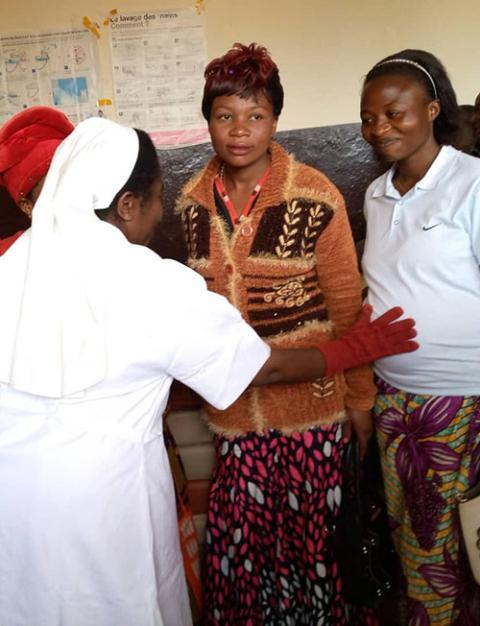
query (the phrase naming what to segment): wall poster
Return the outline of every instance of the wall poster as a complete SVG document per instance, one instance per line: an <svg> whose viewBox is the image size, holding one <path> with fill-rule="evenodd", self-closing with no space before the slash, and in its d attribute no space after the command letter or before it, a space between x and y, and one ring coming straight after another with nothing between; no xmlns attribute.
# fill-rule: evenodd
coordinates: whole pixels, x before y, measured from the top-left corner
<svg viewBox="0 0 480 626"><path fill-rule="evenodd" d="M96 43L87 29L65 29L55 31L6 35L0 35L0 124L17 112L32 105L43 105L56 107L65 112L74 124L97 113L98 87L98 67Z"/></svg>
<svg viewBox="0 0 480 626"><path fill-rule="evenodd" d="M200 110L203 85L203 73L206 62L206 41L203 15L191 8L116 14L110 21L115 102L119 123L147 130L158 147L172 147L208 141L208 131Z"/></svg>

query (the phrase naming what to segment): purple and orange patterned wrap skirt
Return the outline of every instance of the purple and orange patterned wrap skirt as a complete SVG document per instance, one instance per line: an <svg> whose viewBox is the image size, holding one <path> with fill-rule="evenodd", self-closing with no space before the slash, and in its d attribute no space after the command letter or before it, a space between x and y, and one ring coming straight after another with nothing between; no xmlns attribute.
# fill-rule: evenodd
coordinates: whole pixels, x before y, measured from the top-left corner
<svg viewBox="0 0 480 626"><path fill-rule="evenodd" d="M375 409L377 433L380 449L389 517L395 546L400 558L407 585L408 626L480 626L479 588L473 583L461 545L456 496L480 480L480 398L476 396L464 397L460 396L444 397L407 393L378 380L379 393Z"/></svg>

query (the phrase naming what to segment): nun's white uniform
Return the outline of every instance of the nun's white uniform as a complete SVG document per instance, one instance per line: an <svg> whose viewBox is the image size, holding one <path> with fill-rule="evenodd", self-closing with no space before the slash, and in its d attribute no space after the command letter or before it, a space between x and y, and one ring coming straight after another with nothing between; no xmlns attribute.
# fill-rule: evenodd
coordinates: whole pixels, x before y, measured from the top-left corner
<svg viewBox="0 0 480 626"><path fill-rule="evenodd" d="M128 178L138 155L137 133L98 118L81 123L58 149L36 208L32 226L0 260L0 579L0 625L5 626L188 626L191 620L177 535L174 492L162 435L162 416L173 377L183 381L220 409L235 400L266 360L270 351L225 300L207 290L201 277L173 261L162 260L148 249L128 243L120 231L96 218L93 209L106 207Z"/></svg>

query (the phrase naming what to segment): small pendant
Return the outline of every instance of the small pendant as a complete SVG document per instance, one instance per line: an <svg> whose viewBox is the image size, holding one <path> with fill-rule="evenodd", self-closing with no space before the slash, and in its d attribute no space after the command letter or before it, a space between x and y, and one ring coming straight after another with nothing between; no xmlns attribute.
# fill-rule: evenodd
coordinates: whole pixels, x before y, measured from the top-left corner
<svg viewBox="0 0 480 626"><path fill-rule="evenodd" d="M246 224L242 226L240 230L241 234L246 237L251 236L253 233L253 228L251 224Z"/></svg>

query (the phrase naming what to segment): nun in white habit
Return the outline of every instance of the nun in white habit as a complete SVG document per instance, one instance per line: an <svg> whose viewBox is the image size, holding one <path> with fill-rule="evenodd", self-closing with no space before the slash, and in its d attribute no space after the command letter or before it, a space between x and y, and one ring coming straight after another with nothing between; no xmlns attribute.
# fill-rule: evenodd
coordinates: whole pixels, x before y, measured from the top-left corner
<svg viewBox="0 0 480 626"><path fill-rule="evenodd" d="M412 320L395 321L403 311L394 309L371 323L367 310L346 335L310 349L288 350L270 349L225 299L209 291L200 275L173 261L163 260L141 244L147 242L160 216L160 174L153 146L141 133L102 119L91 119L81 123L58 148L33 213L32 226L0 258L0 592L0 626L190 626L191 619L178 540L174 493L162 433L162 417L173 377L185 383L219 409L228 407L248 385L312 380L391 354L416 349ZM144 154L151 150L156 176L145 195L132 192L134 181L144 180Z"/></svg>
<svg viewBox="0 0 480 626"><path fill-rule="evenodd" d="M189 626L191 619L177 534L174 492L162 435L162 416L173 377L184 382L220 409L234 401L269 357L270 349L224 299L208 291L200 276L173 261L163 260L145 247L130 243L119 229L98 219L94 210L107 208L129 178L140 154L137 132L100 118L83 121L58 149L33 214L32 226L0 259L0 567L0 625L5 626Z"/></svg>

